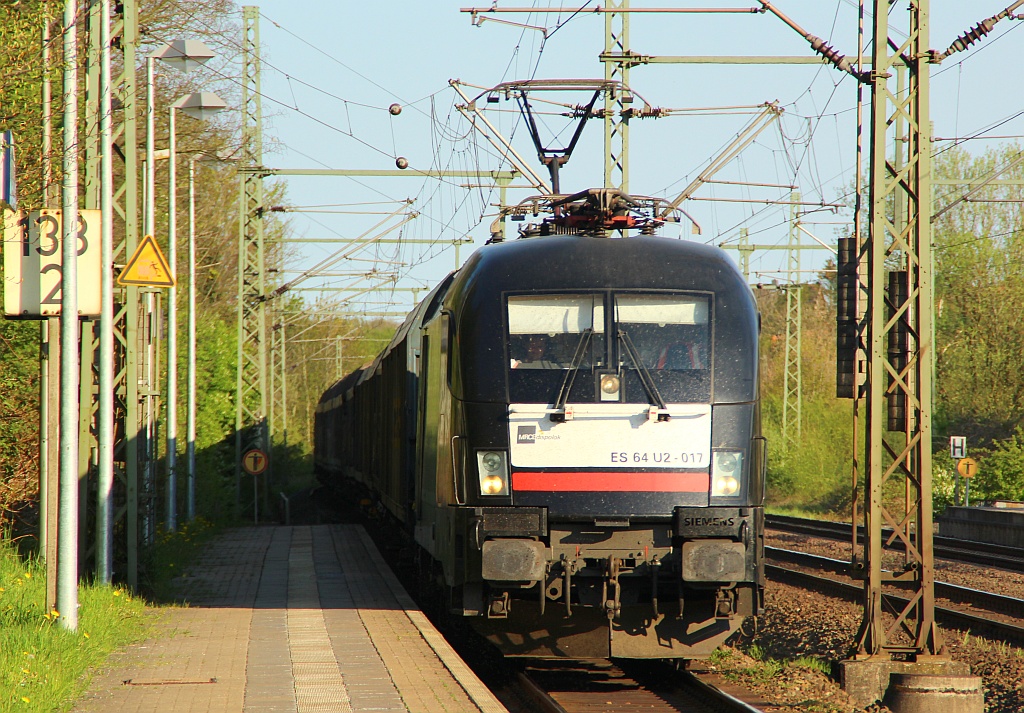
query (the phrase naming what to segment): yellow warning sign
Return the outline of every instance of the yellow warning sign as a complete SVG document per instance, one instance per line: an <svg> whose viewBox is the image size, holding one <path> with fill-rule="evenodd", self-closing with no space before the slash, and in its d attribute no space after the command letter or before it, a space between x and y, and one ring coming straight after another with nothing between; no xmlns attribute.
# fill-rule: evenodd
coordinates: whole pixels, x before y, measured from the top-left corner
<svg viewBox="0 0 1024 713"><path fill-rule="evenodd" d="M125 286L174 287L176 282L172 272L157 243L152 235L146 235L139 244L136 250L117 279L118 285Z"/></svg>
<svg viewBox="0 0 1024 713"><path fill-rule="evenodd" d="M972 478L977 474L978 466L977 462L975 459L967 457L959 460L957 464L957 470L960 475L965 478Z"/></svg>

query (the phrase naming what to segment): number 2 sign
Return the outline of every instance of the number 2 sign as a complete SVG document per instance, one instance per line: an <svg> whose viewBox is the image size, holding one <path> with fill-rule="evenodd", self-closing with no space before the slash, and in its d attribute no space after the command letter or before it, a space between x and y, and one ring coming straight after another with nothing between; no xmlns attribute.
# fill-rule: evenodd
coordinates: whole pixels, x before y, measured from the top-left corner
<svg viewBox="0 0 1024 713"><path fill-rule="evenodd" d="M4 260L4 312L7 317L32 319L59 316L61 309L62 255L62 211L54 209L47 209L30 213L5 211L3 248ZM101 310L100 283L101 279L100 210L80 210L77 237L77 254L78 314L83 317L98 317Z"/></svg>

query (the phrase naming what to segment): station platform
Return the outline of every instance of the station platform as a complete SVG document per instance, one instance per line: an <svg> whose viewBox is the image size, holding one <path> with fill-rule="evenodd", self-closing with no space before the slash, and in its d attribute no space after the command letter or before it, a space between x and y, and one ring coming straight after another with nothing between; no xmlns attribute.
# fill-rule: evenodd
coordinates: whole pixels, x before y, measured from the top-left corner
<svg viewBox="0 0 1024 713"><path fill-rule="evenodd" d="M938 534L942 536L978 542L984 542L1012 547L1024 547L1024 503L1000 503L993 506L976 506L972 507L956 506L947 507L943 514L935 518L938 528Z"/></svg>
<svg viewBox="0 0 1024 713"><path fill-rule="evenodd" d="M72 710L83 713L286 712L497 712L506 710L445 641L410 598L380 556L365 530L356 524L238 528L215 539L184 579L187 605L166 611L154 637L115 655Z"/></svg>

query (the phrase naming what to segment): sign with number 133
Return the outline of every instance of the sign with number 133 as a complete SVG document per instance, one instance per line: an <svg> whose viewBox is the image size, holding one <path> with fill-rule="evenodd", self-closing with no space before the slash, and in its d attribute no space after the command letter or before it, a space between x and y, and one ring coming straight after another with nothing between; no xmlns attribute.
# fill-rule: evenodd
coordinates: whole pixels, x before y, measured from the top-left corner
<svg viewBox="0 0 1024 713"><path fill-rule="evenodd" d="M62 256L62 211L55 209L47 209L30 213L6 211L4 223L4 309L6 317L35 319L59 316L61 308ZM101 279L100 210L80 210L77 234L77 255L78 312L80 317L98 317L101 310L100 283Z"/></svg>

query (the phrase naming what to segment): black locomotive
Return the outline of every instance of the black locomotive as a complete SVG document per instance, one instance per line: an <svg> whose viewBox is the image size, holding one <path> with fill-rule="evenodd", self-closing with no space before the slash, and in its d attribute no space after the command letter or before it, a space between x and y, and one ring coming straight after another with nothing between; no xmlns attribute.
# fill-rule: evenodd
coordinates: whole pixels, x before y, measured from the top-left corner
<svg viewBox="0 0 1024 713"><path fill-rule="evenodd" d="M707 656L750 616L760 613L763 599L763 497L765 449L760 427L758 351L759 316L751 291L727 255L718 248L650 235L610 239L607 232L638 227L650 234L658 224L636 199L597 189L546 204L555 214L532 230L541 236L487 244L440 284L410 314L386 349L371 363L326 390L316 410L315 457L318 476L329 487L356 480L370 490L434 566L452 612L466 617L507 655L572 657L697 658Z"/></svg>

